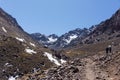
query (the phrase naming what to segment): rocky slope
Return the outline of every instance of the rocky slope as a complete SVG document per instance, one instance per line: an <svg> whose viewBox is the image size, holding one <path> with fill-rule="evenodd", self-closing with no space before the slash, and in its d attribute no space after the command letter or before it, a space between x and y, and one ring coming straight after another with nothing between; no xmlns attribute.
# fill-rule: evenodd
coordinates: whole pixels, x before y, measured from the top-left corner
<svg viewBox="0 0 120 80"><path fill-rule="evenodd" d="M120 29L119 31L120 25L120 9L114 14L113 14L111 18L101 22L100 24L94 26L91 32L85 37L83 39L79 38L76 39L69 44L66 48L77 48L81 46L92 44L97 44L95 43L103 42L118 38L120 37Z"/></svg>
<svg viewBox="0 0 120 80"><path fill-rule="evenodd" d="M55 51L49 49L45 47L44 47L30 36L29 34L25 32L13 17L0 8L0 58L0 80L8 80L8 78L16 77L21 76L25 74L34 72L36 70L40 70L38 69L44 70L49 68L53 66L54 65L59 65L65 60L55 57ZM54 55L54 56L52 55L53 53Z"/></svg>
<svg viewBox="0 0 120 80"><path fill-rule="evenodd" d="M87 38L82 41L86 43L90 44L88 43L93 43L102 41L109 40L114 38L119 37L120 33L119 34L120 30L120 9L114 14L113 14L111 18L104 21L97 25L96 24L97 27L93 32L92 31L88 37L85 37Z"/></svg>
<svg viewBox="0 0 120 80"><path fill-rule="evenodd" d="M88 34L90 35L88 35L82 39L78 38L79 39L74 40L73 45L69 46L63 50L61 51L71 58L68 62L60 66L54 67L50 69L42 71L38 71L38 72L32 74L28 74L24 75L21 79L25 80L30 79L35 80L39 79L37 80L120 80L120 63L119 65L120 59L120 21L120 8L111 18L97 25L95 25L96 27L93 31ZM108 53L110 54L107 56L105 50L108 45L112 45L112 53Z"/></svg>
<svg viewBox="0 0 120 80"><path fill-rule="evenodd" d="M117 54L116 52L113 56L112 54L112 58L108 59L109 58L103 59L105 57L102 55L100 55L104 57L97 56L99 55L94 55L93 57L89 57L82 59L78 59L80 58L73 60L75 61L72 61L69 63L60 67L50 69L47 73L47 74L46 78L42 78L41 80L118 80L120 79L119 75L120 76L119 68L120 66L118 63L120 60L120 56L117 55L120 55L119 51Z"/></svg>
<svg viewBox="0 0 120 80"><path fill-rule="evenodd" d="M110 53L110 55L106 57L105 51L99 51L94 54L85 56L81 58L80 57L76 58L75 58L60 66L56 67L54 67L50 69L43 71L39 71L33 74L27 74L25 75L20 79L24 80L28 80L26 79L31 80L29 79L36 80L119 80L120 78L120 63L119 65L120 57L120 45L115 45L111 48L113 48L112 53Z"/></svg>
<svg viewBox="0 0 120 80"><path fill-rule="evenodd" d="M78 38L73 41L71 45L70 43L66 48L65 47L63 52L67 55L73 57L80 55L84 56L84 54L88 54L95 53L98 51L106 50L105 49L106 47L111 44L115 44L115 45L119 44L120 33L119 26L120 28L119 22L120 24L120 8L111 18L104 21L97 25L96 24L94 29L89 35L82 39Z"/></svg>

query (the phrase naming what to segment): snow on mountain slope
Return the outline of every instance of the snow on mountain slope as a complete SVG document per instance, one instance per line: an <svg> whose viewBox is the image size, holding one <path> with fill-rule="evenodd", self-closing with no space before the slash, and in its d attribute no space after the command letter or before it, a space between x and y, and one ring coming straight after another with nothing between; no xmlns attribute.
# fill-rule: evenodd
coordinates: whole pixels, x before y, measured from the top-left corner
<svg viewBox="0 0 120 80"><path fill-rule="evenodd" d="M46 53L45 51L44 56L47 56L50 61L55 63L55 64L59 66L60 65L61 65L58 61L58 60L53 57L52 54L51 54L47 52Z"/></svg>
<svg viewBox="0 0 120 80"><path fill-rule="evenodd" d="M17 40L21 42L24 42L25 40L21 38L16 37Z"/></svg>
<svg viewBox="0 0 120 80"><path fill-rule="evenodd" d="M30 42L30 45L34 47L36 47L36 45L35 44Z"/></svg>
<svg viewBox="0 0 120 80"><path fill-rule="evenodd" d="M57 41L58 37L58 36L54 34L47 36L43 34L38 33L34 33L30 35L32 36L32 37L40 43L41 43L46 46L52 45L53 43Z"/></svg>
<svg viewBox="0 0 120 80"><path fill-rule="evenodd" d="M27 48L26 47L25 51L30 54L36 54L37 52L31 49Z"/></svg>
<svg viewBox="0 0 120 80"><path fill-rule="evenodd" d="M14 76L11 76L7 79L10 80L17 80L15 79L19 77L18 76L12 77Z"/></svg>
<svg viewBox="0 0 120 80"><path fill-rule="evenodd" d="M47 38L49 39L48 43L52 43L57 41L57 38L49 37Z"/></svg>
<svg viewBox="0 0 120 80"><path fill-rule="evenodd" d="M54 48L62 48L67 45L68 45L74 40L77 38L81 38L84 37L89 34L91 30L85 28L83 29L77 28L77 29L69 31L70 32L66 33L59 37L58 36L54 34L47 36L44 35L39 33L35 33L31 34L32 37L44 45L48 47L56 49Z"/></svg>
<svg viewBox="0 0 120 80"><path fill-rule="evenodd" d="M7 33L7 30L3 27L2 26L3 31Z"/></svg>
<svg viewBox="0 0 120 80"><path fill-rule="evenodd" d="M77 38L79 36L75 35L71 35L70 37L69 35L69 39L64 39L64 41L66 41L68 45L72 40L73 40Z"/></svg>
<svg viewBox="0 0 120 80"><path fill-rule="evenodd" d="M89 32L88 29L84 28L85 29L81 29L77 28L77 29L70 31L67 33L66 33L59 37L57 41L52 45L50 47L54 49L58 49L63 48L68 45L71 44L72 41L78 38L82 38L88 35Z"/></svg>
<svg viewBox="0 0 120 80"><path fill-rule="evenodd" d="M60 66L62 64L68 62L66 60L62 59L57 59L57 57L52 55L51 53L45 52L44 51L44 56L47 56L49 60L58 66Z"/></svg>

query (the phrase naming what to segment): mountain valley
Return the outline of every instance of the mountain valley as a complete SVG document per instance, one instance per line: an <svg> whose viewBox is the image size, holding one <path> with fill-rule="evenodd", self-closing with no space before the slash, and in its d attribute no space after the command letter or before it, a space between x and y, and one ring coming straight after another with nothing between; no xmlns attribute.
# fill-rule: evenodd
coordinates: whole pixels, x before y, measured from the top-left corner
<svg viewBox="0 0 120 80"><path fill-rule="evenodd" d="M93 26L88 29L86 28L81 29L79 28L70 31L60 36L58 36L54 34L52 34L48 36L45 35L40 33L36 33L30 34L24 31L14 18L10 15L0 8L0 61L0 80L120 80L120 9L114 14L113 14L111 18L104 21L99 24ZM106 52L105 50L108 45L112 45L112 52L111 54L110 52L108 56L106 56Z"/></svg>

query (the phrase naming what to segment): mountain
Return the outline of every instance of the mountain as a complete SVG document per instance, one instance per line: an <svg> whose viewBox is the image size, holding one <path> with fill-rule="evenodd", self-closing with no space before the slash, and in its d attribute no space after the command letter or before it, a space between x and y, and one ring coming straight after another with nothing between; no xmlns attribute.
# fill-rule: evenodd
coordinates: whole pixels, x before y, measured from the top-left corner
<svg viewBox="0 0 120 80"><path fill-rule="evenodd" d="M54 34L52 34L48 36L48 41L49 39L48 43L53 43L57 41L58 40L58 36Z"/></svg>
<svg viewBox="0 0 120 80"><path fill-rule="evenodd" d="M77 47L75 48L89 44L96 44L97 43L106 41L118 38L120 37L120 8L117 12L116 10L116 13L112 15L112 17L104 21L103 21L99 24L93 26L88 29L90 30L88 35L82 39L80 38L78 38L74 40L68 45L64 48L70 48Z"/></svg>
<svg viewBox="0 0 120 80"><path fill-rule="evenodd" d="M91 27L87 29L88 28L80 29L83 30L78 32L83 32L77 35L80 36L72 40L69 44L64 46L63 49L71 47L76 46L76 44L80 43L81 44L83 42L79 42L82 40L88 36L89 36L89 34L95 30L97 26L93 25L95 26L91 26Z"/></svg>
<svg viewBox="0 0 120 80"><path fill-rule="evenodd" d="M66 61L61 58L59 60L59 58L55 56L55 51L49 49L45 47L41 44L39 43L35 40L26 32L25 32L17 22L15 18L14 18L3 10L3 9L0 8L0 58L0 80L11 80L11 78L15 77L19 77L25 75L23 74L31 73L37 70L45 70L53 66L58 65L62 65L60 64ZM51 40L51 42L53 38L52 35L50 37L49 35L49 40ZM57 36L53 35L54 36L56 37Z"/></svg>
<svg viewBox="0 0 120 80"><path fill-rule="evenodd" d="M101 22L100 24L96 25L93 26L88 29L84 28L85 29L78 29L80 28L67 32L69 33L66 33L59 37L57 41L52 45L50 45L51 48L56 49L63 49L75 46L81 46L85 44L91 44L103 41L112 39L116 37L119 37L120 36L119 32L120 30L120 26L119 28L120 24L120 8L111 18Z"/></svg>
<svg viewBox="0 0 120 80"><path fill-rule="evenodd" d="M30 35L40 43L44 44L45 46L45 42L46 44L48 41L48 37L42 34L38 33L34 33Z"/></svg>
<svg viewBox="0 0 120 80"><path fill-rule="evenodd" d="M90 29L85 28L83 29L77 28L77 29L69 31L69 32L64 34L59 37L58 36L54 34L47 36L43 35L39 33L35 33L31 34L32 37L44 45L50 48L55 49L59 49L63 48L68 45L74 40L77 38L82 38L88 35L92 30L92 28Z"/></svg>
<svg viewBox="0 0 120 80"><path fill-rule="evenodd" d="M64 34L58 38L58 39L54 44L49 47L51 47L55 49L59 49L63 48L68 45L74 40L78 38L82 38L88 35L89 34L89 30L85 28L83 29L77 28L77 29L69 31L69 32Z"/></svg>
<svg viewBox="0 0 120 80"><path fill-rule="evenodd" d="M106 32L113 33L117 31L120 31L120 8L110 19L106 19L108 20L101 22L98 26L97 24L98 28L96 30L95 29L93 33L98 33L98 30L100 35L100 32L103 33L108 33Z"/></svg>
<svg viewBox="0 0 120 80"><path fill-rule="evenodd" d="M53 43L57 41L58 37L57 35L53 34L52 34L48 36L47 36L43 34L38 33L34 33L30 35L33 37L31 38L33 38L39 42L40 43L47 47L51 45L53 45Z"/></svg>
<svg viewBox="0 0 120 80"><path fill-rule="evenodd" d="M59 37L54 34L52 38L49 38L49 36L46 36L39 33L33 34L31 34L33 38L40 42L41 43L45 46L46 46L53 49L62 49L75 46L85 44L90 44L98 42L107 40L112 39L116 36L117 37L119 37L120 36L119 33L120 27L119 29L120 23L120 8L111 18L101 22L100 24L96 25L93 26L88 29L87 28L81 29L78 28L74 30L69 31L69 32L64 34Z"/></svg>
<svg viewBox="0 0 120 80"><path fill-rule="evenodd" d="M70 60L60 66L54 67L51 68L46 71L41 72L41 71L36 72L38 73L25 75L20 79L30 79L29 76L34 80L72 80L119 80L120 78L120 63L119 65L120 59L120 8L111 18L104 21L97 25L93 26L91 30L87 36L82 39L78 38L72 41L74 42L73 45L69 46L61 51L62 52L60 53L65 52L63 53L70 57ZM109 44L110 46L111 44L112 52L107 53L106 50ZM41 75L38 75L39 74Z"/></svg>
<svg viewBox="0 0 120 80"><path fill-rule="evenodd" d="M14 18L10 15L0 8L0 61L0 80L15 80L16 78L19 80L80 80L119 80L120 78L120 64L119 66L120 58L120 9L109 19L106 20L97 25L93 26L88 29L84 28L85 29L80 29L78 28L74 30L72 30L67 33L66 33L59 37L54 34L47 36L44 35L39 33L31 34L31 35L24 31ZM112 53L109 53L107 57L105 50L108 45L112 45ZM38 39L39 43L37 41ZM48 49L51 48L53 49Z"/></svg>
<svg viewBox="0 0 120 80"><path fill-rule="evenodd" d="M113 39L117 37L119 37L120 33L119 35L120 29L120 8L114 15L113 14L111 18L104 21L97 25L96 24L97 28L93 31L92 31L88 37L85 38L87 39L82 40L86 43L94 43L107 40Z"/></svg>
<svg viewBox="0 0 120 80"><path fill-rule="evenodd" d="M107 19L108 20L102 21L102 22L98 24L93 26L91 31L87 36L82 39L80 38L78 38L74 40L67 46L62 50L64 50L63 52L68 56L73 57L81 55L84 56L90 54L94 54L100 51L104 51L107 46L110 45L117 45L119 44L120 34L120 29L119 31L120 25L120 9L116 11L115 14L112 15L111 18Z"/></svg>

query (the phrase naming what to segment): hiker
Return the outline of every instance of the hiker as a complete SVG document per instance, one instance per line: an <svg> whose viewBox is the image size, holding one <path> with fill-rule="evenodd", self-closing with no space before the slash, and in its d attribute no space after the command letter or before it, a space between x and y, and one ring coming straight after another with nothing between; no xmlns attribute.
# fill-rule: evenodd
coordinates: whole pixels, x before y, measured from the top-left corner
<svg viewBox="0 0 120 80"><path fill-rule="evenodd" d="M108 49L109 53L113 52L112 51L112 46L110 45L109 44Z"/></svg>
<svg viewBox="0 0 120 80"><path fill-rule="evenodd" d="M113 46L109 45L108 46L106 49L106 53L111 53L112 51L112 47Z"/></svg>
<svg viewBox="0 0 120 80"><path fill-rule="evenodd" d="M106 51L106 53L107 55L109 50L107 46Z"/></svg>
<svg viewBox="0 0 120 80"><path fill-rule="evenodd" d="M109 45L108 46L106 49L106 57L110 55L111 52L112 54L112 47L113 46Z"/></svg>

